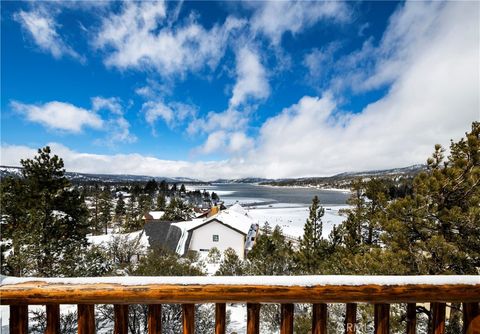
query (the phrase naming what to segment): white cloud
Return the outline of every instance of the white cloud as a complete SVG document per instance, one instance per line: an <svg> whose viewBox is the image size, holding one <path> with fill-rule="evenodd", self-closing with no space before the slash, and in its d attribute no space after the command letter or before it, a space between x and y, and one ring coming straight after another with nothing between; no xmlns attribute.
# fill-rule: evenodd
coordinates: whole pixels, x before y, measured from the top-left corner
<svg viewBox="0 0 480 334"><path fill-rule="evenodd" d="M225 131L216 131L209 134L207 139L203 145L199 148L198 147L197 152L205 154L209 154L221 149L224 145L227 135Z"/></svg>
<svg viewBox="0 0 480 334"><path fill-rule="evenodd" d="M204 144L195 150L195 152L204 154L219 153L223 153L225 152L239 156L246 153L253 147L254 143L252 139L248 137L245 133L240 131L236 131L232 133L228 133L225 131L219 130L209 134Z"/></svg>
<svg viewBox="0 0 480 334"><path fill-rule="evenodd" d="M257 7L251 20L252 30L260 32L270 38L273 44L279 44L284 33L289 32L293 34L299 33L305 29L324 19L329 19L340 22L346 21L349 17L349 11L347 7L344 3L337 1L260 1L249 3L249 4Z"/></svg>
<svg viewBox="0 0 480 334"><path fill-rule="evenodd" d="M92 109L88 110L69 103L54 101L42 104L27 104L16 101L11 102L12 109L24 116L29 121L38 123L48 128L77 134L82 132L86 128L92 128L109 133L104 139L98 139L97 143L105 144L112 146L119 142L128 143L136 142L137 138L130 132L130 125L124 116L124 111L119 98L112 98L94 97L92 100ZM100 111L109 111L105 118L101 118Z"/></svg>
<svg viewBox="0 0 480 334"><path fill-rule="evenodd" d="M142 106L142 110L145 114L145 119L151 126L154 131L156 122L160 117L171 129L181 124L187 120L192 118L196 115L197 109L195 106L183 103L178 102L174 102L166 103L163 101L147 101Z"/></svg>
<svg viewBox="0 0 480 334"><path fill-rule="evenodd" d="M242 47L237 53L236 59L237 62L236 67L237 81L233 89L232 96L229 102L230 108L234 108L245 102L250 98L255 99L264 99L268 97L270 90L268 82L266 78L266 72L260 61L259 56L248 47Z"/></svg>
<svg viewBox="0 0 480 334"><path fill-rule="evenodd" d="M178 74L182 75L190 71L200 70L206 67L215 68L224 53L228 38L233 31L244 25L243 21L228 17L223 25L215 24L209 31L197 23L192 16L184 25L173 28L166 22L166 10L164 2L124 2L121 13L108 16L103 21L102 27L96 37L94 44L99 48L105 50L106 54L105 64L122 69L130 68L143 69L154 69L164 76Z"/></svg>
<svg viewBox="0 0 480 334"><path fill-rule="evenodd" d="M338 119L336 99L328 94L321 98L307 96L269 120L262 126L257 148L252 154L265 175L276 177L315 175L327 175L345 171L396 167L424 162L431 153L436 142L448 146L450 139L458 140L470 127L472 121L480 119L479 44L478 36L479 24L478 3L425 3L408 3L397 12L383 39L388 40L392 30L403 31L403 37L397 36L394 43L408 49L401 51L407 57L401 61L409 66L401 66L402 71L398 71L397 54L385 55L367 80L388 71L388 65L393 66L393 76L382 74L378 82L388 77L393 83L387 95L358 113L344 114L342 118ZM433 15L425 26L426 14Z"/></svg>
<svg viewBox="0 0 480 334"><path fill-rule="evenodd" d="M218 161L196 162L158 159L152 156L146 156L138 154L125 154L105 155L85 153L74 151L63 145L58 143L47 143L52 149L52 153L58 155L63 158L65 165L67 171L73 171L89 173L125 174L158 176L173 177L181 175L189 177L196 177L206 180L212 180L229 175L235 172L233 167L227 161ZM1 148L0 162L2 165L19 166L20 159L31 158L37 153L37 149L19 145L10 145L2 143Z"/></svg>
<svg viewBox="0 0 480 334"><path fill-rule="evenodd" d="M48 10L43 10L39 7L28 12L22 10L14 14L15 20L19 22L24 30L30 35L37 46L45 52L50 53L55 58L60 58L64 56L69 56L83 62L86 60L68 45L57 32L58 25L55 21L54 17L50 14Z"/></svg>
<svg viewBox="0 0 480 334"><path fill-rule="evenodd" d="M100 97L94 97L92 100L92 110L95 112L106 110L110 112L105 122L105 131L109 134L103 139L97 140L97 143L113 147L118 143L132 143L137 141L137 137L130 133L130 124L124 116L124 110L121 99L114 97L108 98Z"/></svg>
<svg viewBox="0 0 480 334"><path fill-rule="evenodd" d="M120 99L114 97L108 98L101 97L97 96L97 97L92 98L92 109L93 111L108 110L117 115L123 115L123 107L122 107Z"/></svg>
<svg viewBox="0 0 480 334"><path fill-rule="evenodd" d="M11 106L12 108L26 117L29 121L41 124L49 128L59 130L75 133L80 133L85 127L89 127L97 129L101 128L104 124L102 119L94 112L73 105L68 103L54 101L38 105L21 103L17 101L12 101Z"/></svg>
<svg viewBox="0 0 480 334"><path fill-rule="evenodd" d="M213 112L209 112L206 117L193 120L189 125L187 129L187 133L191 135L202 133L208 133L217 130L232 130L243 129L247 124L249 120L247 115L243 112L233 109L227 109L226 111L219 113Z"/></svg>
<svg viewBox="0 0 480 334"><path fill-rule="evenodd" d="M236 54L236 70L237 80L234 86L227 110L220 112L209 112L206 117L193 120L189 125L186 132L192 135L199 133L209 133L208 137L203 145L194 151L206 154L219 150L230 153L235 153L253 146L253 140L249 138L244 134L244 130L248 123L252 108L248 106L249 102L267 98L270 93L270 88L266 76L266 72L260 61L259 56L248 47L241 47Z"/></svg>

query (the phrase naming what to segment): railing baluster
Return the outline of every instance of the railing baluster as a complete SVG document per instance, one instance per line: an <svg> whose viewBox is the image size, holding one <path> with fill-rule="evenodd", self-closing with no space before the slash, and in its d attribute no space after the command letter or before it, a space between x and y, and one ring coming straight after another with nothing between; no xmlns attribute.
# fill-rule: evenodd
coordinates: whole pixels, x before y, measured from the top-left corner
<svg viewBox="0 0 480 334"><path fill-rule="evenodd" d="M407 334L416 334L416 304L414 303L408 303L407 306Z"/></svg>
<svg viewBox="0 0 480 334"><path fill-rule="evenodd" d="M444 334L445 332L445 314L446 304L444 303L431 303L431 307L433 316L432 318L433 324L433 334Z"/></svg>
<svg viewBox="0 0 480 334"><path fill-rule="evenodd" d="M326 334L327 332L327 304L321 303L319 304L313 304L312 307L312 334Z"/></svg>
<svg viewBox="0 0 480 334"><path fill-rule="evenodd" d="M95 333L95 325L94 308L94 304L78 304L78 334L91 334Z"/></svg>
<svg viewBox="0 0 480 334"><path fill-rule="evenodd" d="M28 305L10 305L10 313L9 326L11 334L27 334L28 330Z"/></svg>
<svg viewBox="0 0 480 334"><path fill-rule="evenodd" d="M280 333L283 334L293 334L294 309L294 304L288 303L290 304L281 304L281 329Z"/></svg>
<svg viewBox="0 0 480 334"><path fill-rule="evenodd" d="M148 306L148 334L161 334L162 323L161 322L161 312L162 308L161 304L152 304Z"/></svg>
<svg viewBox="0 0 480 334"><path fill-rule="evenodd" d="M195 315L194 304L182 304L183 312L183 334L194 334L195 332L194 327L195 329Z"/></svg>
<svg viewBox="0 0 480 334"><path fill-rule="evenodd" d="M348 334L354 334L356 331L356 318L357 304L353 303L347 303L346 306L345 328L345 333Z"/></svg>
<svg viewBox="0 0 480 334"><path fill-rule="evenodd" d="M117 334L128 334L128 305L121 305L117 304L115 305L114 306L114 333Z"/></svg>
<svg viewBox="0 0 480 334"><path fill-rule="evenodd" d="M480 332L480 314L479 305L478 301L473 303L463 303L462 308L463 306L463 324L464 322L463 333L466 334L475 334Z"/></svg>
<svg viewBox="0 0 480 334"><path fill-rule="evenodd" d="M47 316L46 329L45 334L59 334L60 332L60 305L58 304L48 304L50 305L46 305L46 312Z"/></svg>
<svg viewBox="0 0 480 334"><path fill-rule="evenodd" d="M389 334L389 317L390 305L388 304L375 304L374 309L374 319L375 329L374 333L377 334Z"/></svg>
<svg viewBox="0 0 480 334"><path fill-rule="evenodd" d="M226 304L224 303L219 303L215 304L215 306L216 310L215 315L216 322L215 320L215 334L225 334L226 330Z"/></svg>
<svg viewBox="0 0 480 334"><path fill-rule="evenodd" d="M247 334L259 334L259 330L260 304L254 303L247 303Z"/></svg>

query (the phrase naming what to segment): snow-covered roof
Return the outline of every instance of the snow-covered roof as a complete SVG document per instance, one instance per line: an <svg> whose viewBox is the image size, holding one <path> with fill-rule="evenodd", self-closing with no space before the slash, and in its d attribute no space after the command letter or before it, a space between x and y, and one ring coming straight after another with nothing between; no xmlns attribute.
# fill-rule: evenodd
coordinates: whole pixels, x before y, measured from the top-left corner
<svg viewBox="0 0 480 334"><path fill-rule="evenodd" d="M148 237L142 229L138 231L129 233L120 234L118 233L106 234L95 236L86 236L89 243L99 246L106 246L111 243L116 239L120 238L126 241L133 242L138 241L138 244L144 247L149 247Z"/></svg>
<svg viewBox="0 0 480 334"><path fill-rule="evenodd" d="M240 204L236 203L227 209L227 210L236 212L240 214L245 215L247 212Z"/></svg>
<svg viewBox="0 0 480 334"><path fill-rule="evenodd" d="M148 213L153 219L157 220L161 219L164 216L165 212L163 211L151 211Z"/></svg>
<svg viewBox="0 0 480 334"><path fill-rule="evenodd" d="M103 284L138 285L160 284L169 285L257 285L280 286L324 286L328 285L339 286L384 285L390 286L399 285L424 284L429 285L480 285L480 276L474 275L447 275L425 276L376 276L321 275L317 276L197 276L165 277L160 276L152 277L145 277L125 276L119 277L53 278L23 277L22 278L1 276L1 286L33 282L40 282L60 284Z"/></svg>
<svg viewBox="0 0 480 334"><path fill-rule="evenodd" d="M205 220L205 223L217 220L224 224L229 226L235 229L240 231L245 234L248 234L249 230L254 221L240 205L236 204L235 205L225 210L220 211L219 213L210 217Z"/></svg>

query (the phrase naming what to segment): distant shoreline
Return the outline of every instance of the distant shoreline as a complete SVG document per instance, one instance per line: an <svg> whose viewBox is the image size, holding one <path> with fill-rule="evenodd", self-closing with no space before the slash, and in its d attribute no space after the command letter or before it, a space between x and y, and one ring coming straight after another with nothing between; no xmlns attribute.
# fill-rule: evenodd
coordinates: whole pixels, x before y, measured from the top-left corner
<svg viewBox="0 0 480 334"><path fill-rule="evenodd" d="M333 191L347 193L351 193L351 189L339 188L330 188L332 187L327 188L311 185L299 186L301 185L286 185L282 186L280 185L260 184L254 184L256 185L265 187L276 188L282 188L303 189L313 189L329 191Z"/></svg>

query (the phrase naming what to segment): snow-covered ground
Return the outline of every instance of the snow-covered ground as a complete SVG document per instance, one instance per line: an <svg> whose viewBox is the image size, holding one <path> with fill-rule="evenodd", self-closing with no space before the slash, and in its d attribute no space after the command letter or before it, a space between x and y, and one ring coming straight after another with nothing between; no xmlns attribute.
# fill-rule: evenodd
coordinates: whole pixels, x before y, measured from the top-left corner
<svg viewBox="0 0 480 334"><path fill-rule="evenodd" d="M299 205L276 203L278 204L256 206L248 209L248 213L261 227L267 222L272 228L278 225L282 228L284 234L291 237L297 238L303 235L303 228L309 215L309 207L305 205ZM325 206L325 213L322 219L323 223L323 237L327 238L334 226L335 226L343 222L346 218L339 213L339 210L349 208L345 205L340 205L336 206Z"/></svg>

